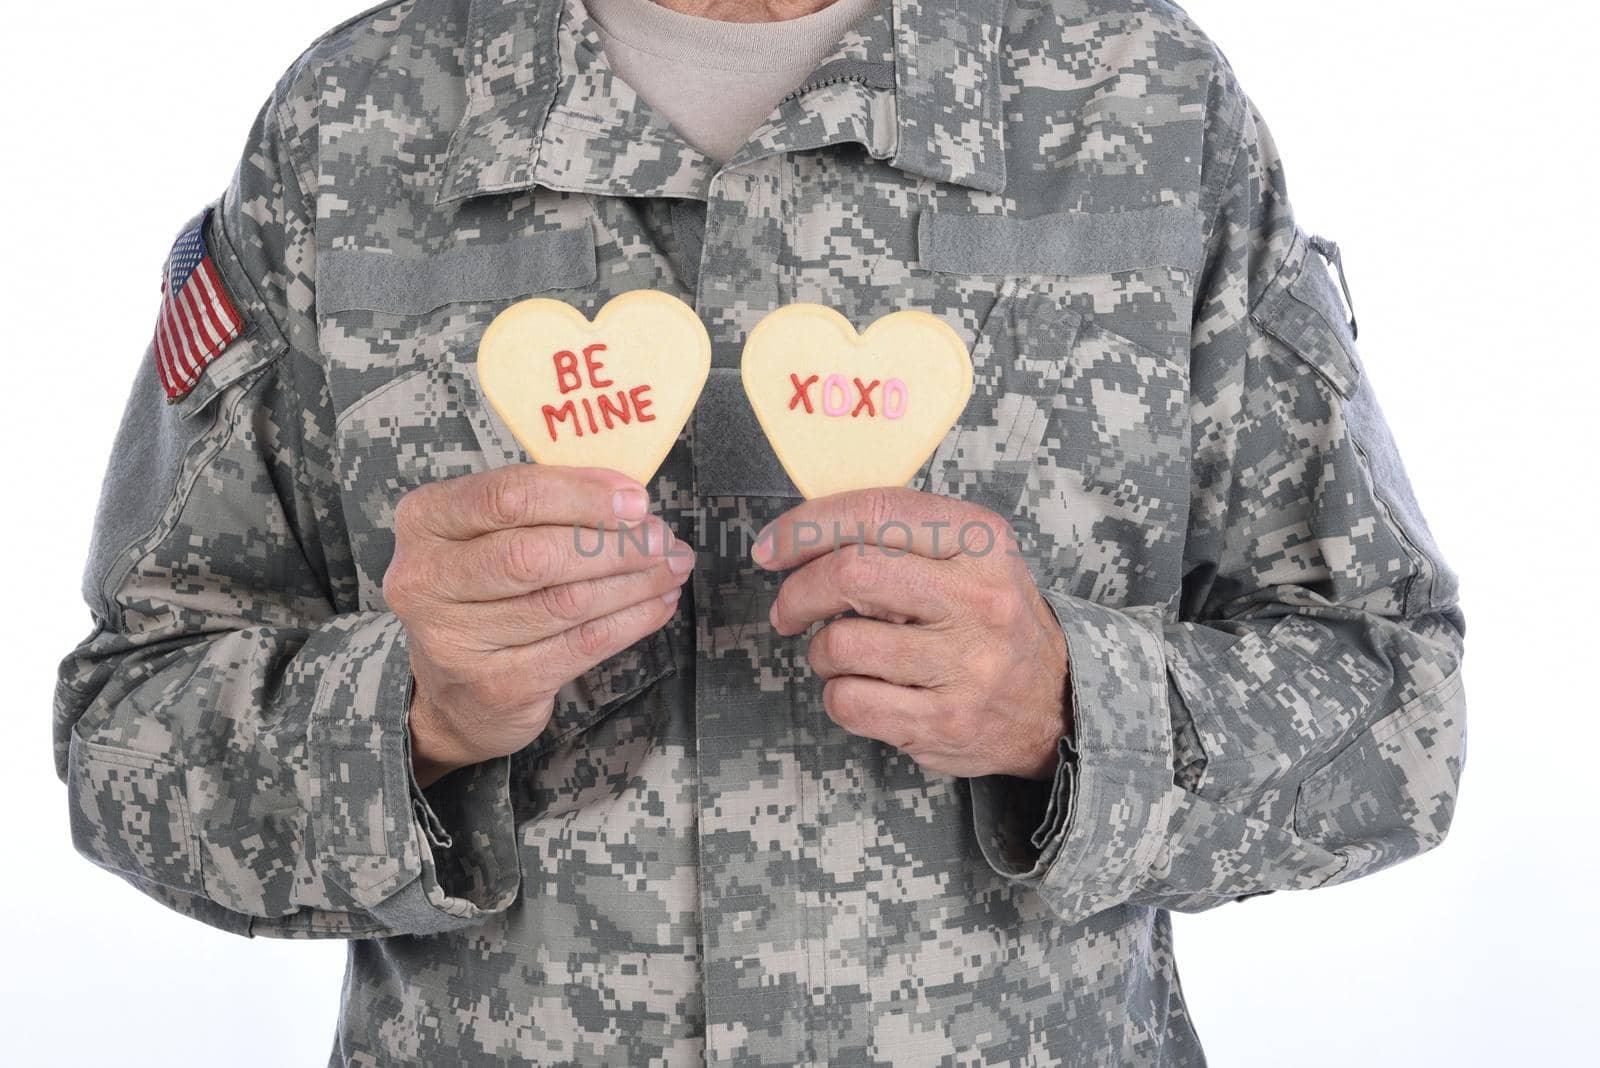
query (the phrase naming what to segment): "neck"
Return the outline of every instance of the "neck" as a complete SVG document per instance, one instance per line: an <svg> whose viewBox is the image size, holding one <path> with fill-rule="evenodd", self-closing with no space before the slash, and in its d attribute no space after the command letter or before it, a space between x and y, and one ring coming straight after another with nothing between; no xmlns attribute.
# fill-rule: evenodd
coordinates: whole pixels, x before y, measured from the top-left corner
<svg viewBox="0 0 1600 1068"><path fill-rule="evenodd" d="M780 22L812 14L830 6L835 0L654 0L661 6L679 13L726 22Z"/></svg>

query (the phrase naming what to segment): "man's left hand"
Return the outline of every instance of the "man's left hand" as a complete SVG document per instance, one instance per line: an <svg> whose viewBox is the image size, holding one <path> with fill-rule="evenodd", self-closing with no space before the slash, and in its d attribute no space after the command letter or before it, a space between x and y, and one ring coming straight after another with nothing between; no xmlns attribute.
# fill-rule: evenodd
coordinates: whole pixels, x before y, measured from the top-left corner
<svg viewBox="0 0 1600 1068"><path fill-rule="evenodd" d="M964 777L1001 773L1039 780L1054 774L1060 737L1070 728L1066 689L1069 656L1061 627L1031 578L1006 520L991 511L957 500L901 488L842 493L806 502L778 518L757 537L752 556L766 570L790 570L771 611L771 624L783 635L798 635L822 620L834 619L811 637L810 667L825 680L824 699L828 715L849 733L893 744L930 771Z"/></svg>

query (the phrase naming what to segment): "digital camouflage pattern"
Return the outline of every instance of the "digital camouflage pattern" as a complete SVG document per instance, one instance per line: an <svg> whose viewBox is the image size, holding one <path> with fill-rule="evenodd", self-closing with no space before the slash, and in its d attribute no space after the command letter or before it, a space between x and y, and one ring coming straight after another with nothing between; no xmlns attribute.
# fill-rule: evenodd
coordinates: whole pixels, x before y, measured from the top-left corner
<svg viewBox="0 0 1600 1068"><path fill-rule="evenodd" d="M1177 982L1168 912L1353 879L1432 847L1447 833L1464 752L1457 590L1416 507L1360 364L1325 244L1296 227L1273 142L1218 51L1174 5L1157 0L895 0L866 17L724 168L693 151L611 74L578 0L404 0L375 8L323 37L290 68L259 115L208 236L248 328L180 404L165 406L148 356L140 369L109 474L85 587L96 629L63 664L56 705L57 754L80 850L176 910L239 933L352 939L334 1064L1199 1064L1203 1058ZM764 313L793 300L832 304L860 326L899 307L938 313L973 346L978 383L968 409L914 484L1006 514L1069 640L1075 723L1053 784L947 778L830 723L800 641L777 637L766 620L778 581L748 563L748 536L796 502L735 385L742 339ZM417 790L408 770L406 635L382 599L396 501L414 486L525 459L474 384L476 340L510 301L543 292L585 310L641 286L693 301L715 340L715 371L698 413L652 487L669 520L702 550L677 622L566 688L549 731L528 750Z"/></svg>

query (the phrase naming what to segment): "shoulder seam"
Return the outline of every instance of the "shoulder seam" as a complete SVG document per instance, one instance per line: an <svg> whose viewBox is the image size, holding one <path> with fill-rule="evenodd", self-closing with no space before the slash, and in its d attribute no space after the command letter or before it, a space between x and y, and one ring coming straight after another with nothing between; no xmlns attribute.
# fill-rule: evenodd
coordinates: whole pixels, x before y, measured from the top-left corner
<svg viewBox="0 0 1600 1068"><path fill-rule="evenodd" d="M279 79L273 94L281 97L287 88L299 75L315 52L339 33L381 12L415 0L384 0L346 18L314 38L299 54Z"/></svg>
<svg viewBox="0 0 1600 1068"><path fill-rule="evenodd" d="M1235 83L1228 94L1230 98L1229 114L1221 119L1221 124L1236 140L1226 166L1221 170L1222 184L1214 203L1204 210L1205 226L1203 248L1209 249L1228 199L1228 192L1235 185L1241 156L1247 140L1241 115L1248 116L1248 107L1241 89ZM1220 73L1226 73L1226 68L1221 68Z"/></svg>
<svg viewBox="0 0 1600 1068"><path fill-rule="evenodd" d="M381 11L410 1L408 0L383 0L341 21L317 37L305 51L309 52L341 31Z"/></svg>
<svg viewBox="0 0 1600 1068"><path fill-rule="evenodd" d="M316 166L308 165L308 161L302 158L304 151L297 142L291 142L286 135L291 126L286 120L287 99L281 94L274 93L275 98L271 119L277 128L276 135L290 159L292 165L287 179L293 182L300 199L311 208L313 229L315 225L316 202L314 198L318 187Z"/></svg>
<svg viewBox="0 0 1600 1068"><path fill-rule="evenodd" d="M289 106L294 94L294 84L305 74L319 48L343 31L380 13L416 0L382 0L342 20L313 39L286 69L274 86L266 106L268 116L284 146L284 150L293 164L293 173L287 176L298 188L301 199L308 202L314 210L318 186L317 159L306 159L307 147L297 139L290 141L286 135L293 125L289 118Z"/></svg>

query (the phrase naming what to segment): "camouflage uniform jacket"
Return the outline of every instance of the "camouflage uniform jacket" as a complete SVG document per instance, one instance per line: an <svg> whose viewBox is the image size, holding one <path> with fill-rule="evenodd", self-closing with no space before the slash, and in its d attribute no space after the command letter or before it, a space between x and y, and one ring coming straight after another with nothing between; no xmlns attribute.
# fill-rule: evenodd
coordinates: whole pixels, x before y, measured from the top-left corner
<svg viewBox="0 0 1600 1068"><path fill-rule="evenodd" d="M62 666L54 717L78 849L176 910L237 933L351 940L334 1063L1195 1064L1203 1060L1173 966L1169 912L1353 879L1431 848L1449 825L1465 742L1456 586L1422 521L1359 360L1328 244L1296 227L1272 140L1215 47L1166 0L894 0L865 17L724 167L696 153L611 74L579 0L401 0L369 11L319 39L286 73L259 114L232 181L203 219L224 280L249 325L180 403L164 405L148 356L139 370L104 492L85 588L96 626ZM913 485L980 503L1008 517L1069 642L1075 723L1053 783L934 776L894 749L844 733L827 718L801 642L776 636L767 621L778 580L754 570L739 540L796 502L737 385L741 342L761 315L794 300L831 304L860 326L904 306L939 314L971 344L977 375L973 400ZM513 300L545 293L592 313L610 296L647 286L695 304L714 341L713 378L652 490L700 560L676 622L565 688L550 728L526 750L417 789L407 757L407 637L382 596L396 501L417 485L525 459L476 388L475 346L487 324Z"/></svg>

